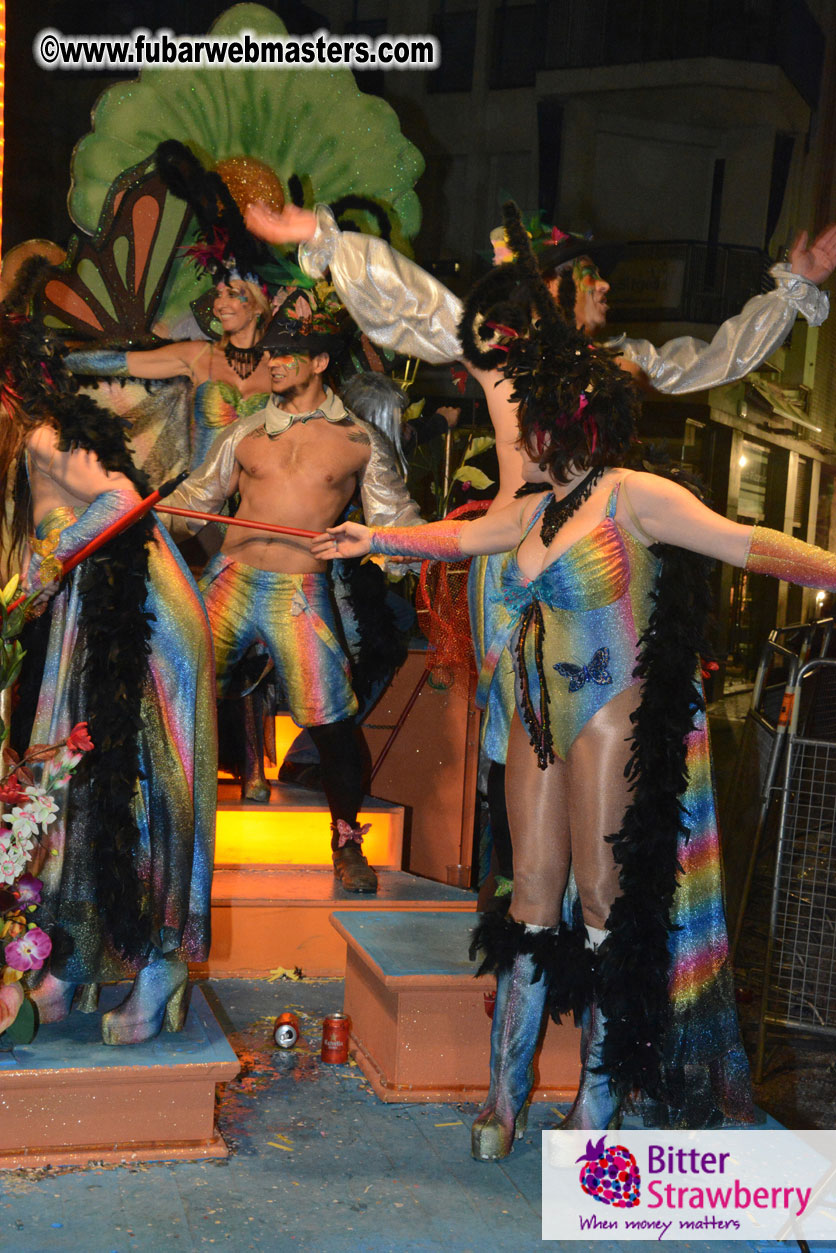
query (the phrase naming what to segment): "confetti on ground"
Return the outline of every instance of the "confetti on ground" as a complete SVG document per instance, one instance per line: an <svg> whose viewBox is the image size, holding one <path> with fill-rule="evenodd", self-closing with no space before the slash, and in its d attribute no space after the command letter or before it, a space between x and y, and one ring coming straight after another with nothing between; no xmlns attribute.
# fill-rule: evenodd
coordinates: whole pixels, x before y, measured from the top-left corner
<svg viewBox="0 0 836 1253"><path fill-rule="evenodd" d="M457 1121L435 1123L434 1126L437 1128L442 1128L463 1125L462 1120L455 1120Z"/></svg>
<svg viewBox="0 0 836 1253"><path fill-rule="evenodd" d="M304 975L300 967L287 968L279 966L269 972L267 980L270 983L283 979L293 981L300 981L304 979Z"/></svg>
<svg viewBox="0 0 836 1253"><path fill-rule="evenodd" d="M294 1151L292 1145L283 1144L272 1141L267 1141L268 1145L284 1151Z"/></svg>

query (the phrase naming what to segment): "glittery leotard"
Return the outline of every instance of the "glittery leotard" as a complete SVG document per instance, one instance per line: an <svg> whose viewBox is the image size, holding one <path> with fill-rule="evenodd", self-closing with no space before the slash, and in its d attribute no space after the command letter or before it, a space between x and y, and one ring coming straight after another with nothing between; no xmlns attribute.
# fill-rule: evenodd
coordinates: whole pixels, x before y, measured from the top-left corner
<svg viewBox="0 0 836 1253"><path fill-rule="evenodd" d="M543 767L556 755L564 760L581 728L605 703L636 683L637 644L646 628L652 605L650 594L658 571L658 559L615 521L620 483L611 490L603 520L531 580L522 573L515 553L504 570L501 595L511 620L503 638L492 645L486 665L488 672L501 647L509 646L515 658L517 705L520 716L528 727ZM520 543L539 522L549 498L547 494L539 504ZM483 670L482 688L490 675Z"/></svg>
<svg viewBox="0 0 836 1253"><path fill-rule="evenodd" d="M265 406L269 398L268 393L261 392L246 396L232 383L211 378L211 360L210 363L210 377L195 388L190 427L190 469L194 470L202 464L213 441L220 431L238 419L249 416Z"/></svg>
<svg viewBox="0 0 836 1253"><path fill-rule="evenodd" d="M637 682L633 675L640 641L653 608L652 598L661 562L615 521L619 483L610 494L605 519L532 580L521 574L515 553L505 569L503 605L512 622L490 648L480 682L484 694L492 662L502 649L511 645L515 660L520 715L529 727L542 764L548 743L542 732L552 729L555 753L563 758L588 719L614 696ZM705 711L697 709L687 741L687 788L680 798L684 824L676 846L677 886L670 909L668 986L671 1020L664 1042L663 1065L671 1091L671 1108L656 1111L659 1126L705 1125L694 1118L694 1109L722 1109L727 1116L745 1121L750 1117L748 1069L738 1030L722 895L722 873ZM528 530L538 522L549 496L537 508ZM524 691L527 682L529 722L526 718ZM608 658L596 657L600 649L609 649ZM571 916L571 898L563 906ZM699 690L699 671L693 685Z"/></svg>

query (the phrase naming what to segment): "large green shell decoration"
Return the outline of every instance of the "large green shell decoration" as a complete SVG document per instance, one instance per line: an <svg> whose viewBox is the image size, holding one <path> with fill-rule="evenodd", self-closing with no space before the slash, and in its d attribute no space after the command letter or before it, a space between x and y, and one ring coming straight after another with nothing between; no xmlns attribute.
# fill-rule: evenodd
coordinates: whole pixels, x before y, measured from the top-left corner
<svg viewBox="0 0 836 1253"><path fill-rule="evenodd" d="M349 69L144 67L138 78L111 86L99 97L92 114L93 129L79 141L72 159L69 209L74 222L85 232L94 233L111 184L124 170L146 159L163 139L179 139L209 168L241 165L244 157L258 193L262 180L278 179L285 197L293 174L300 180L307 206L349 195L367 196L384 208L392 223L392 242L406 247L420 227L420 205L413 187L425 166L419 151L402 135L396 114L382 99L361 93ZM279 16L261 5L244 3L227 10L212 27L211 34L233 37L247 30L256 36L276 37L288 33ZM163 303L162 318L173 323L205 286L188 264L179 264ZM363 229L373 228L373 221L362 221Z"/></svg>

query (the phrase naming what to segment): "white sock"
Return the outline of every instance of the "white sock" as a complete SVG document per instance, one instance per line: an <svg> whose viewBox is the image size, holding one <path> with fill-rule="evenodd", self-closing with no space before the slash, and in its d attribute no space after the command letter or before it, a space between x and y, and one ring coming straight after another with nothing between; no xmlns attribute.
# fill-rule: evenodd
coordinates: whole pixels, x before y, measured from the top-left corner
<svg viewBox="0 0 836 1253"><path fill-rule="evenodd" d="M596 951L603 942L609 936L609 931L605 929L601 929L589 926L585 927L587 937L585 947Z"/></svg>

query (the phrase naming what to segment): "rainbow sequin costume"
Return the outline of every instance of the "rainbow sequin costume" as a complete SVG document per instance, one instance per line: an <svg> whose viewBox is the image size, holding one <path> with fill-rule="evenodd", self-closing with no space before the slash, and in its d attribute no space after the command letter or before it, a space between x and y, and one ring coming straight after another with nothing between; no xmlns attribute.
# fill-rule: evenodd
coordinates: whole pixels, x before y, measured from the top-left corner
<svg viewBox="0 0 836 1253"><path fill-rule="evenodd" d="M145 613L152 615L148 675L138 715L139 784L132 803L138 838L135 863L148 925L147 944L191 962L207 959L210 939L210 893L213 868L217 762L212 643L206 615L194 581L164 529L155 525L149 549ZM73 941L73 951L65 958L54 955L50 971L65 980L84 983L103 982L134 974L146 959L127 960L118 954L111 943L97 895L97 833L77 821L74 778L69 788L58 793L59 812L46 837L51 852L39 873L44 882L44 909ZM82 563L50 601L49 634L31 741L54 744L67 736L74 724L86 716L78 694L84 691L87 660L80 644L80 622L89 562ZM72 526L76 517L70 508L53 509L36 528L38 540ZM118 515L120 493L112 493Z"/></svg>
<svg viewBox="0 0 836 1253"><path fill-rule="evenodd" d="M481 699L486 699L495 658L511 655L516 672L518 712L531 733L534 747L546 765L552 741L554 753L563 758L586 721L618 692L643 680L636 672L658 593L662 562L615 521L618 484L610 497L604 520L534 579L525 579L513 554L505 566L502 593L505 628L489 650L480 684ZM666 852L671 868L672 897L660 943L667 948L666 972L668 1007L660 1061L664 1099L657 1097L653 1117L659 1126L704 1126L717 1112L744 1121L750 1116L749 1070L738 1032L722 895L722 872L706 719L698 673L693 680L691 729L684 744L688 786L680 798L682 820L674 823ZM599 972L601 1004L625 994L616 973L628 947L631 963L642 969L642 957L631 931L626 939L613 912L610 960ZM571 880L563 910L568 969L573 946L583 952L581 922ZM641 832L617 907L632 910L632 877L642 878ZM548 496L536 511L531 526L539 519ZM643 1038L654 1038L650 1027Z"/></svg>
<svg viewBox="0 0 836 1253"><path fill-rule="evenodd" d="M232 671L250 646L260 641L267 648L294 721L300 726L318 726L353 717L358 706L351 686L350 662L337 637L337 625L328 576L321 573L289 574L267 571L234 561L221 552L210 560L200 582L214 639L219 697L223 697Z"/></svg>
<svg viewBox="0 0 836 1253"><path fill-rule="evenodd" d="M194 470L202 465L216 436L238 419L247 418L265 407L270 397L262 392L244 397L236 385L210 378L194 388L192 411L190 418L190 469Z"/></svg>

